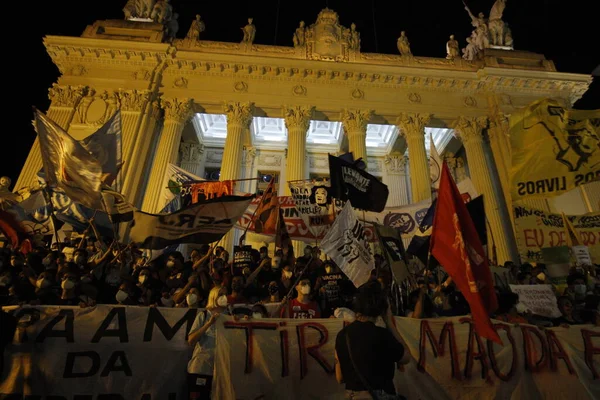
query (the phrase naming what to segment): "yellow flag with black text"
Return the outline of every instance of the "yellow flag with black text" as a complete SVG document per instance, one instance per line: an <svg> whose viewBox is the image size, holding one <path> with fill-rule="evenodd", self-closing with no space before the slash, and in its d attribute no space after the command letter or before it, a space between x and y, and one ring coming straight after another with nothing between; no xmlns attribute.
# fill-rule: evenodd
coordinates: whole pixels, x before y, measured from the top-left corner
<svg viewBox="0 0 600 400"><path fill-rule="evenodd" d="M562 194L576 187L592 181L600 179L600 110L575 110L565 109L556 100L544 99L533 103L523 109L514 112L510 117L510 135L512 156L511 177L511 195L514 201L530 197L550 197Z"/></svg>

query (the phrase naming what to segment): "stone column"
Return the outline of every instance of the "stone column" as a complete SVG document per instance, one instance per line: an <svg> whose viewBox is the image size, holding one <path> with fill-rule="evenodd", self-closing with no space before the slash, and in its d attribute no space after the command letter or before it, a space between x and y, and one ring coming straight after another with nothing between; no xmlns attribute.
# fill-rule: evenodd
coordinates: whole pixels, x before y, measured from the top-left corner
<svg viewBox="0 0 600 400"><path fill-rule="evenodd" d="M355 160L362 158L367 165L366 135L367 125L373 113L373 110L346 110L348 109L342 111L342 121L345 132L348 139L349 151L352 152Z"/></svg>
<svg viewBox="0 0 600 400"><path fill-rule="evenodd" d="M254 109L253 103L230 102L226 102L223 107L224 112L227 117L227 133L220 173L220 180L231 180L238 179L240 176L243 151L243 138L245 130L248 129L252 120ZM232 259L235 234L232 229L226 234L221 243L224 248L230 252L230 259Z"/></svg>
<svg viewBox="0 0 600 400"><path fill-rule="evenodd" d="M165 113L165 122L159 138L145 195L142 209L147 212L156 213L165 205L160 202L162 192L165 184L164 180L165 172L169 163L176 163L183 128L192 113L192 100L188 99L164 99L162 103Z"/></svg>
<svg viewBox="0 0 600 400"><path fill-rule="evenodd" d="M410 172L410 176L412 192L412 202L415 203L431 198L431 186L429 166L425 145L425 133L424 129L430 118L429 114L403 113L398 118L397 123L401 134L406 138L409 154Z"/></svg>
<svg viewBox="0 0 600 400"><path fill-rule="evenodd" d="M307 133L314 110L314 107L304 106L287 106L283 108L283 114L288 134L287 163L286 164L286 183L280 180L280 184L285 185L285 192L288 197L291 193L287 181L301 180L307 179L306 156L306 141Z"/></svg>
<svg viewBox="0 0 600 400"><path fill-rule="evenodd" d="M388 185L389 193L387 207L395 207L405 205L409 203L406 172L407 160L401 153L391 153L385 157L384 161L386 169L386 174L383 182Z"/></svg>
<svg viewBox="0 0 600 400"><path fill-rule="evenodd" d="M46 113L48 117L58 124L62 128L67 131L75 113L77 107L82 98L87 92L87 87L81 86L63 86L55 83L49 90L50 107ZM37 174L43 166L38 138L37 135L31 149L14 187L14 191L27 186L37 186Z"/></svg>
<svg viewBox="0 0 600 400"><path fill-rule="evenodd" d="M185 170L197 176L202 178L204 168L203 165L203 159L204 147L201 143L185 142L181 142L179 149L179 159L180 167Z"/></svg>
<svg viewBox="0 0 600 400"><path fill-rule="evenodd" d="M502 209L502 204L499 200L493 186L491 168L486 161L482 132L487 123L487 118L483 117L473 118L460 116L454 127L457 134L464 144L471 173L471 178L478 192L483 195L485 211L488 224L488 247L491 259L492 254L492 245L495 245L496 256L499 263L511 260L516 262L516 250L510 225L507 219L507 211Z"/></svg>

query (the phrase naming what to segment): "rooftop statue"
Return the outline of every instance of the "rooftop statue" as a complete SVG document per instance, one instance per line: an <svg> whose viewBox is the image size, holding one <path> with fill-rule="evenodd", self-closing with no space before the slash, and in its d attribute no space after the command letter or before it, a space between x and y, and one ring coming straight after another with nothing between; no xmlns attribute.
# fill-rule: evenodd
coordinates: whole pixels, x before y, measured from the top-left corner
<svg viewBox="0 0 600 400"><path fill-rule="evenodd" d="M242 43L245 43L252 44L254 41L256 31L256 27L253 23L253 18L248 18L248 24L244 27L241 28L243 32L243 36Z"/></svg>
<svg viewBox="0 0 600 400"><path fill-rule="evenodd" d="M481 51L486 48L493 47L507 47L512 49L512 34L506 23L502 19L507 0L496 0L493 5L490 11L489 20L486 20L484 14L480 12L476 18L464 1L465 9L471 18L472 24L475 29L471 35L473 44Z"/></svg>
<svg viewBox="0 0 600 400"><path fill-rule="evenodd" d="M125 15L125 19L150 19L156 0L128 0L126 4L123 9Z"/></svg>
<svg viewBox="0 0 600 400"><path fill-rule="evenodd" d="M205 24L201 19L201 15L197 14L195 19L192 23L190 27L186 36L187 39L198 40L201 33L205 31Z"/></svg>
<svg viewBox="0 0 600 400"><path fill-rule="evenodd" d="M301 47L305 46L306 40L306 33L305 22L301 20L299 26L296 30L293 37L293 41L294 47Z"/></svg>
<svg viewBox="0 0 600 400"><path fill-rule="evenodd" d="M165 24L171 20L173 16L173 12L172 7L169 0L158 0L154 5L150 17L153 21L158 23Z"/></svg>
<svg viewBox="0 0 600 400"><path fill-rule="evenodd" d="M397 46L399 51L402 56L410 56L412 55L410 47L410 44L406 35L405 31L402 31L400 36L397 41Z"/></svg>
<svg viewBox="0 0 600 400"><path fill-rule="evenodd" d="M316 22L306 29L306 45L307 57L314 60L337 61L348 61L351 57L355 57L360 47L360 37L355 25L349 29L339 24L339 18L337 13L331 9L325 8L318 14Z"/></svg>
<svg viewBox="0 0 600 400"><path fill-rule="evenodd" d="M446 57L447 59L451 59L460 58L459 44L457 40L456 41L454 35L450 35L449 39L446 45L447 56Z"/></svg>

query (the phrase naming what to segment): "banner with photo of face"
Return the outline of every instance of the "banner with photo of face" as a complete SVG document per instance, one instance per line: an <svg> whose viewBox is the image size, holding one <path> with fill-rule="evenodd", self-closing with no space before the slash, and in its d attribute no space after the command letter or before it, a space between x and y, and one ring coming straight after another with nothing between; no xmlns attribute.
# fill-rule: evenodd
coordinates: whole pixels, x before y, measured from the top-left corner
<svg viewBox="0 0 600 400"><path fill-rule="evenodd" d="M333 209L333 200L330 191L330 182L309 180L295 181L288 182L290 188L291 196L295 203L295 207L306 226L316 238L321 238L329 228L334 220Z"/></svg>

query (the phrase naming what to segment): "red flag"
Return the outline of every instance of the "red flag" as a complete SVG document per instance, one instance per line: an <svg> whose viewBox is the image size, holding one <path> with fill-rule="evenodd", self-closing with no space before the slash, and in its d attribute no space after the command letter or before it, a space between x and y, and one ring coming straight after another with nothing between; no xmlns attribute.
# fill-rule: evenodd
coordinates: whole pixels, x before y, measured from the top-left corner
<svg viewBox="0 0 600 400"><path fill-rule="evenodd" d="M280 204L277 206L278 212L278 219L276 237L276 247L281 248L286 255L289 247L290 241L290 237L285 223L283 211Z"/></svg>
<svg viewBox="0 0 600 400"><path fill-rule="evenodd" d="M255 212L256 217L255 217L253 222L254 226L254 232L264 234L272 234L276 233L277 228L276 224L277 220L277 216L278 198L275 192L274 183L274 178L272 178L267 188L263 194Z"/></svg>
<svg viewBox="0 0 600 400"><path fill-rule="evenodd" d="M489 315L498 308L491 272L476 229L458 189L450 174L447 165L444 161L441 177L435 214L433 224L430 247L431 253L447 271L469 304L477 332L481 336L501 344L501 339L493 328Z"/></svg>

